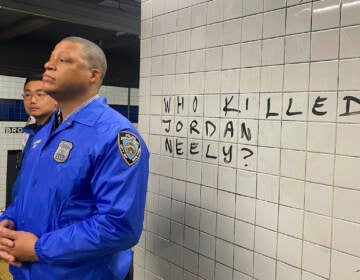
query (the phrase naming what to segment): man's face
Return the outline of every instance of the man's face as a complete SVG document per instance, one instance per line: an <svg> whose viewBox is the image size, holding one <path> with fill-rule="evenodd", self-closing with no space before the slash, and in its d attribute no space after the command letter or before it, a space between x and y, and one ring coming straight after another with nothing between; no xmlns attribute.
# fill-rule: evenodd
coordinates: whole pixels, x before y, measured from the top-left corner
<svg viewBox="0 0 360 280"><path fill-rule="evenodd" d="M57 106L57 102L47 94L43 90L43 81L30 81L25 85L24 90L24 97L23 101L26 113L34 117L38 121L44 118L46 119L56 110Z"/></svg>
<svg viewBox="0 0 360 280"><path fill-rule="evenodd" d="M52 95L55 99L60 100L73 96L75 94L81 93L87 90L90 84L90 81L92 74L91 70L88 66L84 58L84 54L83 47L79 44L68 41L60 41L55 47L49 59L45 64L45 71L43 78L44 85L43 86L44 91Z"/></svg>

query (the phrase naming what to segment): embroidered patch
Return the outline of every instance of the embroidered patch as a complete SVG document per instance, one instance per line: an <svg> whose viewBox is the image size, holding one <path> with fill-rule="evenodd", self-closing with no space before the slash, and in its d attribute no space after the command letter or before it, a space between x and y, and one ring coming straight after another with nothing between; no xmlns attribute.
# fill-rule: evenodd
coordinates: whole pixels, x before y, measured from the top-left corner
<svg viewBox="0 0 360 280"><path fill-rule="evenodd" d="M123 131L118 133L118 144L119 150L121 155L125 161L129 166L133 165L140 158L141 152L141 148L139 139L132 133L127 131Z"/></svg>
<svg viewBox="0 0 360 280"><path fill-rule="evenodd" d="M70 152L71 151L73 147L73 143L66 141L62 140L59 144L55 153L54 154L54 160L59 163L63 163L64 162L68 159Z"/></svg>

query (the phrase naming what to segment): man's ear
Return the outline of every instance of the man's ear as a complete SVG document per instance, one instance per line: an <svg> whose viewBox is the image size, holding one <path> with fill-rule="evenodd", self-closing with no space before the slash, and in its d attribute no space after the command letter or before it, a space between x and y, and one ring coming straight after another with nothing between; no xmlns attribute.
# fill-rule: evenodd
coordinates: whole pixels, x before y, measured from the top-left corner
<svg viewBox="0 0 360 280"><path fill-rule="evenodd" d="M90 81L93 83L98 83L101 79L101 74L102 74L100 70L96 68L91 68L90 71L91 75L90 77Z"/></svg>

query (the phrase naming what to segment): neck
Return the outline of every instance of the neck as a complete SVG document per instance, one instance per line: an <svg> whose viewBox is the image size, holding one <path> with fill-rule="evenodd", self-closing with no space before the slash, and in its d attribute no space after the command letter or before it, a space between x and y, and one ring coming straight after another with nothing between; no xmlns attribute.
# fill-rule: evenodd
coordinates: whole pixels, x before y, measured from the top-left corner
<svg viewBox="0 0 360 280"><path fill-rule="evenodd" d="M93 92L95 93L91 93L82 95L76 95L72 96L72 98L62 100L58 100L58 104L62 115L63 120L65 120L68 116L85 103L89 100L96 95L97 92Z"/></svg>
<svg viewBox="0 0 360 280"><path fill-rule="evenodd" d="M52 115L48 115L46 116L36 117L36 124L39 125L44 125L50 117Z"/></svg>

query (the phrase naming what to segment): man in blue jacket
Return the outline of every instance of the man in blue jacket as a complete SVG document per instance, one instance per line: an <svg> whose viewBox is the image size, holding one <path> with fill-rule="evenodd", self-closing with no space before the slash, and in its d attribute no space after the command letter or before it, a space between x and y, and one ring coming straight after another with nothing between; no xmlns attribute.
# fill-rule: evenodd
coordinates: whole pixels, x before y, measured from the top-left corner
<svg viewBox="0 0 360 280"><path fill-rule="evenodd" d="M21 151L18 156L16 165L17 169L21 169L21 164L24 157L31 146L32 140L34 135L49 121L51 116L57 109L57 102L51 97L46 93L43 90L42 74L32 74L27 77L24 84L23 95L23 103L25 111L29 116L28 120L25 127L23 128L24 136L24 142ZM12 189L12 197L13 199L17 192L17 184L15 183Z"/></svg>
<svg viewBox="0 0 360 280"><path fill-rule="evenodd" d="M27 76L24 84L23 97L23 103L26 113L34 118L35 122L38 126L42 126L46 123L57 108L57 102L53 98L43 91L43 87L42 74L33 74Z"/></svg>
<svg viewBox="0 0 360 280"><path fill-rule="evenodd" d="M35 133L43 127L49 120L51 116L57 109L57 102L53 98L43 91L42 74L33 74L27 76L24 84L23 95L23 103L25 111L29 116L29 118L23 130L27 137L25 138L23 150L23 156L31 144L31 140ZM20 161L18 168L19 170L21 166L21 162Z"/></svg>
<svg viewBox="0 0 360 280"><path fill-rule="evenodd" d="M57 44L45 66L45 72L43 76L44 90L58 102L60 111L35 135L27 156L23 163L19 191L14 202L8 207L1 218L0 227L0 257L11 264L11 272L15 279L72 279L76 280L123 279L127 277L132 259L131 247L138 243L142 230L149 166L149 154L143 139L129 121L111 108L97 94L106 71L106 59L101 49L90 41L76 37L67 37Z"/></svg>

